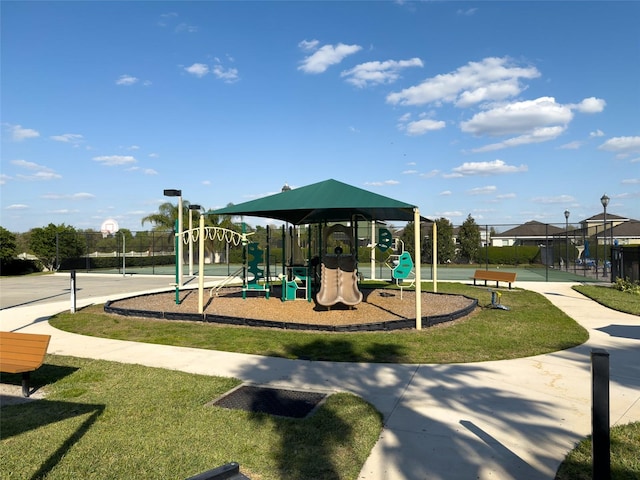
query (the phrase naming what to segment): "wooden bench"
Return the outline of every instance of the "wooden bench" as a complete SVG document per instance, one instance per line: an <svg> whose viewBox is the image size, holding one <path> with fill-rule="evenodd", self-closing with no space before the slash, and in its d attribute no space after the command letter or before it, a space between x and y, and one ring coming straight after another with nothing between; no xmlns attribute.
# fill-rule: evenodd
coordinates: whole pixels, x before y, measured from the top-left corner
<svg viewBox="0 0 640 480"><path fill-rule="evenodd" d="M42 365L46 354L50 339L50 335L33 334L9 332L0 332L0 372L9 373L22 373L22 395L27 398L30 394L29 381L30 383L30 372L34 371Z"/></svg>
<svg viewBox="0 0 640 480"><path fill-rule="evenodd" d="M509 284L509 289L513 288L512 287L512 283L516 281L516 273L512 272L508 272L493 270L476 270L472 278L475 286L477 280L483 280L486 287L488 281L496 281L496 289L499 285L499 282L504 282Z"/></svg>

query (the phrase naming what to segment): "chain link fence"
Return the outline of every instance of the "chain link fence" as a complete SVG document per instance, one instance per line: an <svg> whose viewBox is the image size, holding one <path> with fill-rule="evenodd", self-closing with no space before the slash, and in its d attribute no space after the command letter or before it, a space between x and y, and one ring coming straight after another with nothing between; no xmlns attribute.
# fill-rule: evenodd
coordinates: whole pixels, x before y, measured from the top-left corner
<svg viewBox="0 0 640 480"><path fill-rule="evenodd" d="M536 221L523 224L495 224L477 225L476 250L473 260L462 254L464 240L459 226L454 225L451 238L453 255L446 261L439 261L445 267L503 268L508 267L539 269L548 278L560 272L591 280L612 281L617 277L638 280L638 263L636 251L640 246L627 245L631 240L615 238L612 221L579 229L566 224L543 224ZM175 236L173 231L128 232L106 236L97 232L80 232L58 236L56 262L58 270L115 273L172 274L175 269ZM243 258L242 245L233 245L223 241L207 241L205 247L205 269L207 274L224 275L231 271L233 264L242 264ZM287 261L283 246L283 228L271 228L268 243L270 270L275 273ZM362 221L358 229L358 256L361 268L368 269L372 246L378 241L372 238L371 226ZM423 241L421 256L426 267L432 262L432 249L428 245L432 230L430 225L422 225ZM183 264L198 266L198 243L187 243L183 249ZM310 258L308 247L314 248L314 242L303 226L297 236L304 258ZM267 247L266 236L255 235L249 238ZM385 261L380 254L375 252L380 264ZM396 237L402 233L391 227ZM74 249L61 247L73 243Z"/></svg>

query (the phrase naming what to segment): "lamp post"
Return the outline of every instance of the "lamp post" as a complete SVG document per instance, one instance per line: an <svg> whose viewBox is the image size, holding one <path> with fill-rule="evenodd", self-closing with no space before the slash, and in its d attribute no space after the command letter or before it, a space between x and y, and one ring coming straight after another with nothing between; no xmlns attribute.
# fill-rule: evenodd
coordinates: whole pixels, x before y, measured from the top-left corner
<svg viewBox="0 0 640 480"><path fill-rule="evenodd" d="M183 212L182 191L177 189L164 189L164 195L168 197L178 197L178 230L176 233L178 240L177 244L176 263L176 283L178 288L183 286L183 241L182 237L183 225Z"/></svg>
<svg viewBox="0 0 640 480"><path fill-rule="evenodd" d="M191 204L188 206L189 212L189 237L188 235L189 241L189 276L193 276L193 233L193 224L192 211L201 211L201 206L197 204Z"/></svg>
<svg viewBox="0 0 640 480"><path fill-rule="evenodd" d="M568 271L569 257L569 252L568 231L568 221L570 214L571 213L567 210L564 211L565 221L565 229L566 249L565 270Z"/></svg>
<svg viewBox="0 0 640 480"><path fill-rule="evenodd" d="M603 266L603 276L605 276L607 272L607 268L606 263L607 259L606 254L606 211L610 198L605 193L600 199L604 210L603 223Z"/></svg>

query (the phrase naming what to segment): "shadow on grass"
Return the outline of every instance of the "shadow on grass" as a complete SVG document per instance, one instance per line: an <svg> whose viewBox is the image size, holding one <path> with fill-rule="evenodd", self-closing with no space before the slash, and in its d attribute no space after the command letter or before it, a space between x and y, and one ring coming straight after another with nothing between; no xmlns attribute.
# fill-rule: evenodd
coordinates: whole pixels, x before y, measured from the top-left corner
<svg viewBox="0 0 640 480"><path fill-rule="evenodd" d="M270 416L263 414L252 414L251 419L260 425L269 421L279 437L279 444L271 450L277 465L279 479L284 480L313 479L313 478L329 480L343 478L343 474L333 461L336 455L336 448L342 443L349 443L351 438L356 434L348 423L339 417L332 411L325 408L318 411L310 417L305 419L283 419L275 422ZM314 431L312 439L308 434L310 430Z"/></svg>
<svg viewBox="0 0 640 480"><path fill-rule="evenodd" d="M58 381L74 373L78 369L73 367L55 365L44 363L43 365L30 374L30 393L36 392L39 388L56 383ZM22 385L22 374L6 374L2 373L2 383L10 385L14 385L18 386Z"/></svg>
<svg viewBox="0 0 640 480"><path fill-rule="evenodd" d="M0 439L2 440L55 423L90 414L76 429L42 464L31 478L38 479L45 478L90 429L104 411L105 405L42 400L32 403L3 407L2 412L2 428Z"/></svg>
<svg viewBox="0 0 640 480"><path fill-rule="evenodd" d="M389 343L375 343L369 346L363 351L357 350L353 342L348 340L335 338L335 340L318 339L313 341L300 344L284 346L287 355L301 360L322 361L341 361L345 362L362 361L377 363L395 363L410 360L406 357L407 349L401 345ZM357 341L357 336L352 339Z"/></svg>

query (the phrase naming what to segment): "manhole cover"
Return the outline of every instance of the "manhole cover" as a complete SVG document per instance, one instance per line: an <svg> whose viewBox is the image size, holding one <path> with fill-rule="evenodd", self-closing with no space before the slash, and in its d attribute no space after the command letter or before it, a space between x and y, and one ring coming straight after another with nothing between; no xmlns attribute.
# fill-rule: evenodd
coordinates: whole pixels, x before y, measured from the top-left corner
<svg viewBox="0 0 640 480"><path fill-rule="evenodd" d="M297 391L282 389L251 386L241 386L210 404L229 409L237 409L252 412L260 412L278 416L297 418L304 418L327 396L322 393Z"/></svg>

